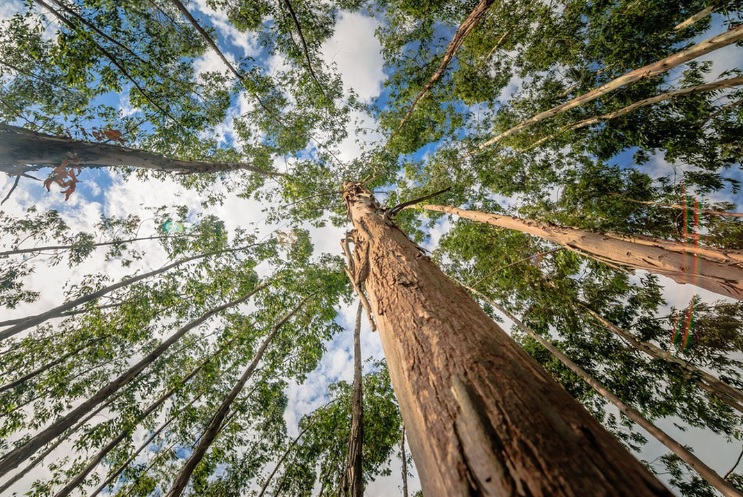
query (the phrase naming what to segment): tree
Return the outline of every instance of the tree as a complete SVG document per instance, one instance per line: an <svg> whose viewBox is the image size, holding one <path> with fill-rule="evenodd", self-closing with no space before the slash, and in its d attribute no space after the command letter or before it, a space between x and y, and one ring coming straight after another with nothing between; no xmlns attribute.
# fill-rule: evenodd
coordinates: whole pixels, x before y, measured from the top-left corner
<svg viewBox="0 0 743 497"><path fill-rule="evenodd" d="M653 274L631 278L626 269L651 269L740 299L741 227L737 198L741 160L740 68L723 71L701 56L739 50L741 1L648 1L468 2L233 0L124 2L31 0L0 24L0 169L8 179L0 221L0 257L8 264L0 279L0 305L13 311L0 322L0 489L42 495L111 494L276 495L357 495L382 473L399 444L406 479L405 433L427 495L548 493L559 495L600 493L670 495L625 448L639 453L646 440L635 424L654 430L656 419L698 427L734 441L740 438L741 312L736 302L706 302L698 297L663 311L677 286L662 287ZM200 205L154 210L156 230L139 233L147 215L105 215L95 228L72 220L89 204L86 188L95 177L169 182L196 192ZM326 50L339 18L374 15L385 68L385 89L371 104L347 88ZM341 328L336 315L357 296L353 383L336 382L312 402L320 406L294 418L291 389L318 387L314 371ZM435 266L424 247L436 219L410 207L435 197L434 211L466 206L461 215L489 218L490 225L459 220L451 224L432 256L445 271L490 298L534 333L510 339L490 317L491 304L480 305ZM730 496L742 482L735 474L721 478L667 437L683 459L665 457L671 483L690 496L713 492L686 464L694 466ZM358 342L362 307L385 350L386 367L375 361L363 376ZM354 228L341 241L343 256L316 253L312 229L330 224ZM378 139L346 162L350 119L375 121ZM251 199L266 213L228 212L229 221L192 213L215 208L225 199ZM34 283L34 275L58 274L66 257L71 281L50 300ZM60 211L27 210L29 192L51 190L55 183L65 196L48 197ZM192 226L176 236L164 226ZM703 262L692 276L686 259ZM372 191L385 195L386 207L375 201ZM606 398L628 415L615 415ZM127 198L119 208L138 210Z"/></svg>

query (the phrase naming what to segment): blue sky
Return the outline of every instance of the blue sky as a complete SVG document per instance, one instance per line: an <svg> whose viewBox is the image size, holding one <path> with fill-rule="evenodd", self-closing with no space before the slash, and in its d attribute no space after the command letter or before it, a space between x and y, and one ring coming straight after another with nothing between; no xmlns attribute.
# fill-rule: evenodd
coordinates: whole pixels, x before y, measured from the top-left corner
<svg viewBox="0 0 743 497"><path fill-rule="evenodd" d="M141 237L156 232L150 208L162 205L189 205L192 218L199 214L213 214L223 219L230 231L253 222L263 236L282 225L266 225L262 203L240 198L224 189L225 200L222 205L203 207L196 192L184 189L173 181L147 182L132 178L126 181L118 174L104 169L83 171L76 194L66 203L55 187L49 194L36 182L24 181L2 210L20 217L29 206L59 210L73 227L86 231L103 215L137 214L144 220ZM359 14L341 13L334 36L322 47L322 59L325 64L335 64L347 88L353 88L363 102L371 103L381 95L385 76L379 43L373 36L379 21ZM318 367L303 385L293 383L288 386L289 408L285 417L291 435L296 433L296 423L300 417L325 403L328 384L340 380L350 381L352 376L351 333L345 333L337 336L327 344L328 351ZM162 265L166 254L154 244L147 247L147 257L128 268L106 262L102 257L95 257L84 267L70 270L62 265L31 275L28 285L43 292L40 301L8 313L7 319L46 309L61 302L65 282L79 280L84 273L105 272L112 278L120 278L136 270L142 271ZM282 62L277 59L267 60L258 47L257 40L230 27L225 15L208 7L205 0L198 0L188 5L199 21L216 29L220 47L232 58L254 56L277 68ZM725 472L740 449L739 445L696 430L682 432L669 420L660 423L682 441L695 447L696 452L720 472ZM317 253L326 252L337 254L344 229L328 227L323 229L310 228ZM666 298L671 306L684 307L693 293L700 293L706 301L717 300L717 296L661 278L666 285ZM704 57L715 62L714 77L725 68L743 66L743 53L739 47L729 47ZM213 136L230 142L234 117L245 112L250 104L243 96L235 97L228 118L213 131ZM391 477L381 479L367 488L367 496L397 494L399 486L399 469L395 461ZM365 358L381 359L383 354L378 335L370 331L367 322L362 321L362 348ZM340 147L340 156L344 161L357 157L361 151L356 139L371 143L381 137L376 133L357 137L351 128L351 134ZM215 53L208 51L195 65L201 71L227 71ZM448 219L441 219L433 229L426 248L433 249L450 225ZM338 323L350 331L355 317L355 305L338 309ZM102 96L102 102L119 105L127 112L137 112L127 107L126 94ZM11 0L0 5L0 18L6 17L24 5L20 0ZM658 174L667 174L668 165L659 154L646 167ZM372 116L359 113L354 116L364 126L375 130L377 124ZM652 459L663 449L652 441L643 451L642 457ZM516 76L500 96L505 100L518 89L521 82ZM743 198L739 195L720 196L714 200L734 200L743 210ZM723 29L718 17L712 30L699 38L707 38ZM0 193L8 191L11 183L7 177L0 176ZM414 478L410 483L412 492L419 487ZM136 434L139 442L147 436L145 432ZM622 165L629 157L614 158ZM418 157L430 151L430 147L417 153ZM730 172L742 179L740 170Z"/></svg>

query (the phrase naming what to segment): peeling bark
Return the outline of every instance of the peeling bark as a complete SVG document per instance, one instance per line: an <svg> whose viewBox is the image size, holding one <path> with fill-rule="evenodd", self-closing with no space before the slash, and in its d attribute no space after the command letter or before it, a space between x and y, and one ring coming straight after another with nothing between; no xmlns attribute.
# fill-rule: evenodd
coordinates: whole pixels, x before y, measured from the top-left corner
<svg viewBox="0 0 743 497"><path fill-rule="evenodd" d="M688 283L725 296L743 300L743 252L736 250L726 250L640 236L624 237L613 234L604 234L512 217L439 205L423 205L423 209L457 215L463 218L529 234L563 246L568 249L603 262L617 264L635 270L642 270L666 276L681 284Z"/></svg>
<svg viewBox="0 0 743 497"><path fill-rule="evenodd" d="M345 183L343 196L355 229L354 236L356 266L368 265L365 284L408 435L408 441L427 497L467 495L530 496L672 496L667 490L530 357L479 307L466 291L447 278L404 233L385 218L371 192L359 183Z"/></svg>

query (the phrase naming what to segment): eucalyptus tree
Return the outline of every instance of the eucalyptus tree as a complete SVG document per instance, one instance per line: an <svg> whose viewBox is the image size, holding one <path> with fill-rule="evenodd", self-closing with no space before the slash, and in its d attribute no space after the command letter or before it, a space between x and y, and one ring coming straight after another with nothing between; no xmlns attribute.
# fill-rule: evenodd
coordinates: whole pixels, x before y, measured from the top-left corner
<svg viewBox="0 0 743 497"><path fill-rule="evenodd" d="M355 289L379 331L410 444L426 493L596 493L669 495L658 482L591 418L522 349L526 349L630 447L643 441L637 433L622 434L600 400L527 341L519 348L397 228L403 227L420 239L427 222L401 207L448 186L445 203L497 211L492 195L517 195L521 217L550 221L575 218L594 225L579 228L645 235L671 242L689 234L709 237L717 250L736 248L737 220L712 216L707 232L679 225L679 212L621 199L680 204L671 194L703 194L736 187L736 178L722 174L739 163L739 89L707 81L709 66L688 64L680 87L669 91L670 68L740 39L739 0L710 6L698 0L675 2L441 2L206 1L197 7L177 0L120 3L38 0L4 23L0 43L0 117L15 182L32 178L37 165L54 166L45 182L74 192L79 166L120 166L145 178L175 177L213 204L224 193L214 183L274 205L267 218L292 224L291 246L284 251L280 241L246 247L217 229L203 239L165 238L170 264L111 285L102 275L87 277L59 306L6 326L8 366L22 365L4 394L33 385L12 414L34 410L30 421L7 425L14 438L0 462L6 470L40 450L41 454L75 429L76 459L54 465L51 479L36 482L35 492L86 490L105 476L94 492L112 491L123 495L189 491L208 496L257 488L305 495L318 481L322 492L336 492L346 468L350 403L334 402L302 421L299 438L288 438L283 416L287 378L302 381L322 356L325 341L337 331L334 307ZM450 270L472 279L541 334L559 331L573 360L647 417L677 416L693 425L734 436L739 424L734 415L666 363L639 356L599 322L585 322L577 303L618 312L623 329L653 319L662 299L656 278L634 287L620 268L585 259L522 235L460 223L442 243ZM388 76L384 95L371 108L344 94L338 76L321 62L320 45L330 37L341 9L371 12L383 20L378 31ZM684 182L625 173L619 191L602 192L571 213L587 191L591 170L610 177L619 153L631 151L639 167L657 150L677 166L685 161L702 169L684 171ZM387 140L346 165L335 154L352 109L373 111ZM299 228L302 222L353 225L344 242L349 286L339 257L313 257L309 235ZM363 452L381 440L393 448L399 441L399 423L363 441L362 473L375 475L389 454L382 449L374 460ZM274 280L252 307L241 306L205 331L199 325L266 282L257 274L268 266ZM112 418L88 430L73 421L110 401ZM218 24L207 19L210 8L249 45L239 57ZM710 328L738 332L727 320L736 309L707 312ZM304 298L305 306L265 343L265 333ZM79 375L50 412L45 401L71 374ZM393 186L387 209L376 203L369 189ZM199 72L200 57L217 57L224 72ZM391 420L398 420L390 389L380 400ZM88 355L104 344L108 358L129 347L110 364ZM213 129L231 119L233 132L224 142ZM705 33L720 18L731 25L722 35ZM159 450L147 455L134 439L155 441ZM124 322L132 325L123 337L103 341ZM43 342L59 346L56 357L41 357ZM98 297L112 296L123 304L108 308ZM19 146L44 142L45 154ZM377 397L365 387L365 409ZM110 104L113 94L130 110ZM734 71L718 79L738 81ZM712 346L697 352L713 358ZM126 313L146 308L136 319Z"/></svg>

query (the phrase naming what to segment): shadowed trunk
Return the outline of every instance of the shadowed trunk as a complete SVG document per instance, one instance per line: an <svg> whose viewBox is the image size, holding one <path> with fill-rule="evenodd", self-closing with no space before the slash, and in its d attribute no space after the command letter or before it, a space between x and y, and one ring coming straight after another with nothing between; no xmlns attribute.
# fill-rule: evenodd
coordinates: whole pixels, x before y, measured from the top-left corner
<svg viewBox="0 0 743 497"><path fill-rule="evenodd" d="M678 283L688 283L722 295L743 300L743 251L720 249L638 236L624 237L612 234L596 233L575 228L563 227L541 222L439 205L423 205L422 209L458 215L463 218L529 234L563 246L578 253L603 262L612 263L669 277Z"/></svg>
<svg viewBox="0 0 743 497"><path fill-rule="evenodd" d="M402 497L408 497L408 490L407 479L408 475L407 464L407 458L405 450L405 427L403 423L401 434L401 441L400 445L401 449L402 469Z"/></svg>
<svg viewBox="0 0 743 497"><path fill-rule="evenodd" d="M26 460L44 445L58 436L74 424L79 418L92 410L102 402L117 392L132 380L148 366L157 360L168 349L189 331L199 326L218 313L244 302L260 290L268 286L270 281L255 288L247 295L222 305L208 312L180 329L128 370L102 388L87 400L23 444L8 453L0 459L0 476L4 475Z"/></svg>
<svg viewBox="0 0 743 497"><path fill-rule="evenodd" d="M362 378L362 367L360 339L361 318L364 306L359 301L354 330L354 375L351 425L346 469L341 486L342 495L349 497L363 497L364 489L362 468L363 426L363 401Z"/></svg>
<svg viewBox="0 0 743 497"><path fill-rule="evenodd" d="M68 138L44 134L5 124L0 124L0 170L10 175L17 175L36 168L30 166L58 167L63 161L70 161L72 166L105 166L126 166L153 170L186 173L209 173L239 170L244 170L268 176L283 176L282 173L264 171L252 165L241 163L191 161L174 159L141 150L108 144L79 141Z"/></svg>
<svg viewBox="0 0 743 497"><path fill-rule="evenodd" d="M358 275L365 283L420 479L427 497L484 495L617 496L669 496L673 495L495 323L463 289L455 284L401 231L386 219L371 192L360 184L346 182L343 195L354 227L354 257Z"/></svg>
<svg viewBox="0 0 743 497"><path fill-rule="evenodd" d="M285 323L300 310L310 297L306 297L290 311L282 317L262 343L255 355L253 360L246 369L241 377L224 400L215 414L210 421L192 454L175 480L167 496L172 497L179 497L185 489L193 472L219 433L234 401L253 374L268 347Z"/></svg>
<svg viewBox="0 0 743 497"><path fill-rule="evenodd" d="M520 329L539 343L545 348L556 358L620 410L625 415L644 429L690 466L701 476L715 488L726 497L739 497L743 496L737 490L712 469L688 450L681 444L644 417L641 413L623 402L602 384L573 362L558 349L501 306L474 289L464 286L469 290L476 294L516 324Z"/></svg>

